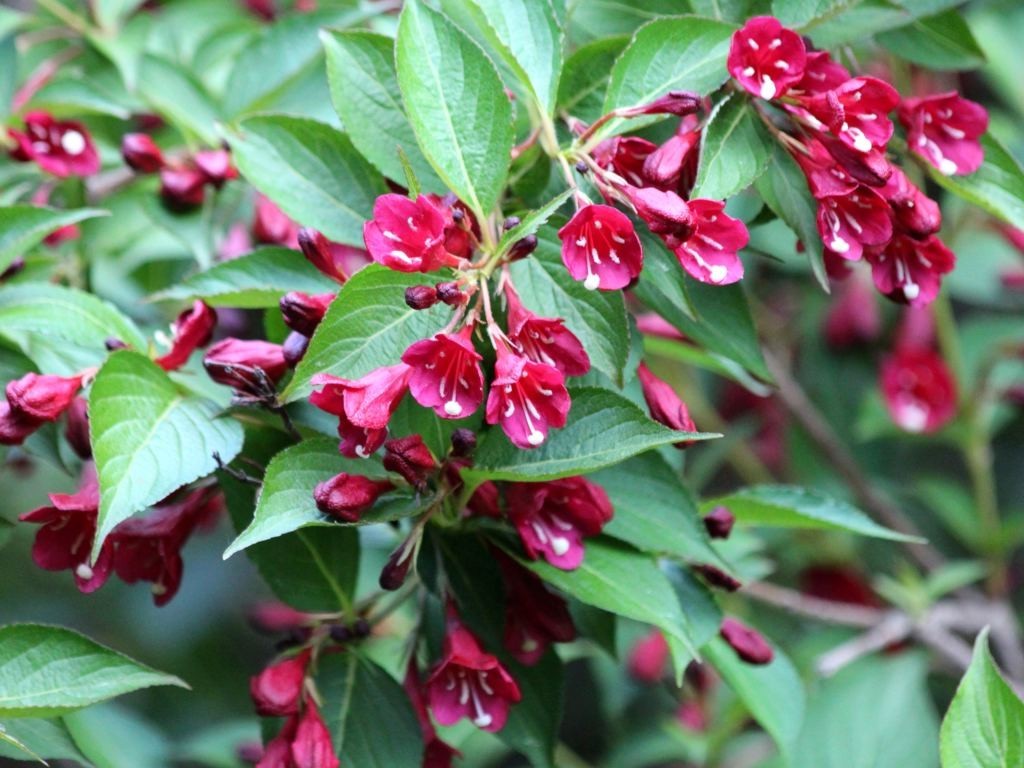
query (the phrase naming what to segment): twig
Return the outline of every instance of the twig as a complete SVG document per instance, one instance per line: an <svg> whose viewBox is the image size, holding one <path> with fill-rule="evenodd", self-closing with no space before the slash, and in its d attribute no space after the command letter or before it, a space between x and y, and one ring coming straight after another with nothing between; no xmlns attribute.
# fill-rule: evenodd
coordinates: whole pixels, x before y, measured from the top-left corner
<svg viewBox="0 0 1024 768"><path fill-rule="evenodd" d="M224 463L219 452L213 451L212 456L219 470L224 472L234 479L244 483L258 487L262 485L261 480L241 470L233 468Z"/></svg>
<svg viewBox="0 0 1024 768"><path fill-rule="evenodd" d="M765 582L749 582L741 589L741 594L747 594L759 601L782 608L796 614L829 623L862 628L871 628L883 621L886 615L885 611L869 607L832 601L807 595L791 589Z"/></svg>
<svg viewBox="0 0 1024 768"><path fill-rule="evenodd" d="M881 650L894 643L906 639L914 630L914 623L908 615L900 611L890 611L880 622L863 633L820 656L815 665L821 676L829 677L851 663L870 654Z"/></svg>

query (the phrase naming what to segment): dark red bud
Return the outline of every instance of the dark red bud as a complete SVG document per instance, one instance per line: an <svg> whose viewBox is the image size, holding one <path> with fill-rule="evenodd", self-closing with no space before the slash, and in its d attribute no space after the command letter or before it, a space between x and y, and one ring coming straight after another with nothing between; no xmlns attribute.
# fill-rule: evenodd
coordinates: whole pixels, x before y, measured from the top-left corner
<svg viewBox="0 0 1024 768"><path fill-rule="evenodd" d="M385 455L383 459L383 465L387 470L400 475L413 487L421 491L425 490L427 478L436 471L438 466L436 460L424 443L420 435L415 434L385 442Z"/></svg>
<svg viewBox="0 0 1024 768"><path fill-rule="evenodd" d="M19 445L39 428L43 422L11 408L10 404L6 401L0 399L0 445Z"/></svg>
<svg viewBox="0 0 1024 768"><path fill-rule="evenodd" d="M621 117L633 117L643 115L669 114L681 117L692 114L698 111L702 103L701 97L696 93L684 91L670 91L665 95L646 104L616 111Z"/></svg>
<svg viewBox="0 0 1024 768"><path fill-rule="evenodd" d="M475 450L477 443L477 439L476 435L472 430L465 428L458 428L452 434L450 439L452 448L451 452L454 457L470 457Z"/></svg>
<svg viewBox="0 0 1024 768"><path fill-rule="evenodd" d="M376 481L362 475L352 475L343 472L316 486L314 496L318 509L322 512L347 522L357 522L361 514L373 506L379 496L394 487L389 481Z"/></svg>
<svg viewBox="0 0 1024 768"><path fill-rule="evenodd" d="M229 151L224 148L198 151L193 157L193 161L206 182L219 188L227 181L238 177L238 173L232 163Z"/></svg>
<svg viewBox="0 0 1024 768"><path fill-rule="evenodd" d="M8 267L1 272L0 273L0 283L4 282L14 277L23 270L26 264L25 258L20 256L12 260Z"/></svg>
<svg viewBox="0 0 1024 768"><path fill-rule="evenodd" d="M238 392L260 397L273 395L273 385L286 373L287 367L281 346L264 341L227 338L213 345L204 356L203 364L209 376L217 383L234 388Z"/></svg>
<svg viewBox="0 0 1024 768"><path fill-rule="evenodd" d="M742 585L742 583L724 571L715 566L707 564L699 564L691 566L692 570L699 574L711 586L731 592L737 591Z"/></svg>
<svg viewBox="0 0 1024 768"><path fill-rule="evenodd" d="M434 287L426 285L415 285L406 289L404 298L407 305L414 310L421 310L429 308L435 304L439 299L437 291Z"/></svg>
<svg viewBox="0 0 1024 768"><path fill-rule="evenodd" d="M735 522L735 516L725 506L719 506L714 509L704 517L704 524L711 538L722 539L728 538Z"/></svg>
<svg viewBox="0 0 1024 768"><path fill-rule="evenodd" d="M282 345L282 352L286 363L289 368L295 368L305 355L309 342L309 337L297 332L292 331L285 339Z"/></svg>
<svg viewBox="0 0 1024 768"><path fill-rule="evenodd" d="M67 419L64 434L67 441L78 456L83 459L88 459L92 456L87 409L87 401L81 397L75 397L67 411Z"/></svg>
<svg viewBox="0 0 1024 768"><path fill-rule="evenodd" d="M517 216L509 216L504 220L503 225L503 229L506 231L510 230L517 226L521 223L521 219Z"/></svg>
<svg viewBox="0 0 1024 768"><path fill-rule="evenodd" d="M360 638L368 637L371 633L371 627L368 621L364 618L360 617L355 623L352 628L353 633Z"/></svg>
<svg viewBox="0 0 1024 768"><path fill-rule="evenodd" d="M468 295L462 292L457 282L444 282L436 284L436 292L439 299L446 304L450 306L457 306L464 303L468 300Z"/></svg>
<svg viewBox="0 0 1024 768"><path fill-rule="evenodd" d="M379 584L382 589L392 591L399 589L405 582L415 563L422 529L417 527L409 538L402 542L400 546L391 553L386 564L382 569L379 578Z"/></svg>
<svg viewBox="0 0 1024 768"><path fill-rule="evenodd" d="M536 250L538 243L538 239L536 235L532 234L518 240L511 246L508 256L509 261L515 261L526 257Z"/></svg>
<svg viewBox="0 0 1024 768"><path fill-rule="evenodd" d="M624 186L622 190L634 207L638 215L653 233L680 241L686 241L693 232L694 218L687 202L674 192L660 190L653 187L638 187Z"/></svg>
<svg viewBox="0 0 1024 768"><path fill-rule="evenodd" d="M6 396L12 411L39 422L57 420L70 406L81 385L81 376L66 377L29 373L16 380L9 382L6 387Z"/></svg>
<svg viewBox="0 0 1024 768"><path fill-rule="evenodd" d="M326 313L331 302L337 294L331 293L312 295L296 291L292 291L285 294L278 303L285 324L290 328L308 337L312 335Z"/></svg>
<svg viewBox="0 0 1024 768"><path fill-rule="evenodd" d="M123 136L121 150L122 156L128 166L139 173L155 173L163 168L165 163L164 158L160 149L149 135L142 133L128 133Z"/></svg>
<svg viewBox="0 0 1024 768"><path fill-rule="evenodd" d="M312 228L304 227L298 230L297 239L300 249L307 260L311 263L323 274L340 283L345 283L347 276L332 254L331 242L320 232Z"/></svg>
<svg viewBox="0 0 1024 768"><path fill-rule="evenodd" d="M353 634L347 626L343 625L332 625L329 629L329 635L334 642L342 645L347 643L353 639Z"/></svg>
<svg viewBox="0 0 1024 768"><path fill-rule="evenodd" d="M772 661L774 654L772 648L760 633L750 628L733 618L728 617L723 620L720 630L720 635L733 649L741 660L753 665L763 665L768 664Z"/></svg>
<svg viewBox="0 0 1024 768"><path fill-rule="evenodd" d="M161 184L160 191L162 199L171 210L185 210L200 206L205 198L205 186L206 180L203 174L198 170L189 168L165 168L160 171Z"/></svg>
<svg viewBox="0 0 1024 768"><path fill-rule="evenodd" d="M310 654L308 650L292 658L286 659L268 667L250 680L250 693L258 715L265 717L280 717L297 713L304 684L305 676Z"/></svg>

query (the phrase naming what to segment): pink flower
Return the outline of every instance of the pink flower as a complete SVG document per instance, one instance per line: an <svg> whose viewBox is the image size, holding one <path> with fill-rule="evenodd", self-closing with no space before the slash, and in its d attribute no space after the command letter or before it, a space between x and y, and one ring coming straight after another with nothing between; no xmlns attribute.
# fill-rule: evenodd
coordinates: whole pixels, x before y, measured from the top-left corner
<svg viewBox="0 0 1024 768"><path fill-rule="evenodd" d="M486 731L495 732L504 728L510 706L522 699L519 687L495 656L484 652L475 636L463 626L453 612L448 619L444 644L444 655L431 672L426 683L428 704L438 722L444 725L451 725L466 717L476 726Z"/></svg>
<svg viewBox="0 0 1024 768"><path fill-rule="evenodd" d="M553 566L565 570L573 570L582 563L584 556L583 539L600 533L606 523L612 519L614 511L606 493L601 487L579 476L540 483L511 483L507 488L506 498L509 518L516 528L528 556L533 560L542 557Z"/></svg>
<svg viewBox="0 0 1024 768"><path fill-rule="evenodd" d="M494 376L486 405L486 421L490 424L499 424L512 443L521 448L527 449L539 446L546 440L550 427L560 428L565 425L571 402L564 383L564 375L555 367L534 361L500 347Z"/></svg>
<svg viewBox="0 0 1024 768"><path fill-rule="evenodd" d="M772 648L761 634L755 630L730 617L726 617L723 621L720 630L720 635L733 649L740 659L751 665L766 665L772 661L774 653Z"/></svg>
<svg viewBox="0 0 1024 768"><path fill-rule="evenodd" d="M357 522L362 514L373 506L380 495L392 489L393 485L386 481L377 481L361 475L354 475L343 472L319 484L314 489L314 498L319 511L346 522Z"/></svg>
<svg viewBox="0 0 1024 768"><path fill-rule="evenodd" d="M833 157L821 142L812 138L807 138L802 145L806 151L793 150L792 155L805 174L811 194L818 199L828 196L846 195L858 188L858 182Z"/></svg>
<svg viewBox="0 0 1024 768"><path fill-rule="evenodd" d="M678 240L685 240L691 235L693 228L693 216L687 203L676 192L660 190L654 187L639 188L626 186L622 189L639 216L653 233Z"/></svg>
<svg viewBox="0 0 1024 768"><path fill-rule="evenodd" d="M893 232L889 206L884 199L868 187L860 186L853 192L843 195L824 196L819 199L817 223L819 233L825 246L835 254L852 261L860 260L865 246L881 246L888 242Z"/></svg>
<svg viewBox="0 0 1024 768"><path fill-rule="evenodd" d="M626 287L639 275L643 264L643 254L640 242L628 217L620 211L608 205L585 205L578 210L571 220L560 229L558 234L562 242L562 259L572 278L582 281L587 289L613 290Z"/></svg>
<svg viewBox="0 0 1024 768"><path fill-rule="evenodd" d="M897 350L883 361L880 372L880 385L886 406L895 424L907 432L920 433L931 433L937 431L954 417L957 409L957 397L955 381L942 358L930 350L905 348Z"/></svg>
<svg viewBox="0 0 1024 768"><path fill-rule="evenodd" d="M984 152L978 139L988 128L988 114L984 107L952 91L946 93L917 98L904 99L898 111L899 121L906 127L909 148L945 175L973 173L982 165Z"/></svg>
<svg viewBox="0 0 1024 768"><path fill-rule="evenodd" d="M791 87L800 82L803 77L806 60L806 51L802 38L794 31L784 28L776 18L769 16L758 16L748 20L743 28L734 33L727 61L728 71L748 92L763 99L770 100L782 95Z"/></svg>
<svg viewBox="0 0 1024 768"><path fill-rule="evenodd" d="M288 369L282 346L261 340L244 340L233 338L226 338L211 346L204 356L203 365L212 380L222 385L230 387L240 393L258 397L272 394L273 385L279 381Z"/></svg>
<svg viewBox="0 0 1024 768"><path fill-rule="evenodd" d="M667 641L660 630L654 629L645 636L635 642L629 652L627 666L630 676L640 682L651 684L660 681L664 674L670 651Z"/></svg>
<svg viewBox="0 0 1024 768"><path fill-rule="evenodd" d="M11 152L12 159L22 161L34 161L45 171L61 178L72 176L88 176L100 171L100 158L87 130L81 123L74 121L57 121L48 113L36 111L27 113L24 118L25 124L24 132L10 129L9 134L18 144Z"/></svg>
<svg viewBox="0 0 1024 768"><path fill-rule="evenodd" d="M259 243L278 245L294 249L298 247L298 225L279 208L272 200L261 194L255 196L252 232L254 239Z"/></svg>
<svg viewBox="0 0 1024 768"><path fill-rule="evenodd" d="M297 655L283 660L269 666L250 680L250 694L258 714L262 717L281 717L298 713L307 668L312 651L306 649Z"/></svg>
<svg viewBox="0 0 1024 768"><path fill-rule="evenodd" d="M827 51L807 51L803 77L793 90L806 94L820 94L836 88L851 78L849 71L839 63L835 62Z"/></svg>
<svg viewBox="0 0 1024 768"><path fill-rule="evenodd" d="M127 133L122 138L121 152L123 158L128 166L139 173L155 173L164 167L165 161L160 149L149 134L142 133Z"/></svg>
<svg viewBox="0 0 1024 768"><path fill-rule="evenodd" d="M386 438L387 424L408 388L411 370L405 363L393 366L378 368L358 380L350 380L323 373L315 375L311 382L313 386L323 388L310 394L310 403L339 417L338 435L343 439L340 448L342 454L351 458L368 456L380 448Z"/></svg>
<svg viewBox="0 0 1024 768"><path fill-rule="evenodd" d="M504 285L508 308L508 336L521 354L533 361L554 367L567 376L582 376L590 370L589 357L578 338L566 328L561 318L541 318L525 308L510 282Z"/></svg>
<svg viewBox="0 0 1024 768"><path fill-rule="evenodd" d="M209 343L217 321L216 311L197 299L190 308L181 312L171 327L172 335L170 351L157 358L155 362L166 370L175 370L185 364L194 350Z"/></svg>
<svg viewBox="0 0 1024 768"><path fill-rule="evenodd" d="M289 750L292 762L291 768L339 768L340 762L335 754L331 734L313 701L307 699L302 716L298 721Z"/></svg>
<svg viewBox="0 0 1024 768"><path fill-rule="evenodd" d="M829 134L821 133L817 137L826 150L848 175L857 181L869 187L881 187L892 174L894 167L888 160L884 151L875 149L865 152L858 151L839 139Z"/></svg>
<svg viewBox="0 0 1024 768"><path fill-rule="evenodd" d="M670 385L652 373L645 363L641 362L638 367L637 374L641 384L643 395L652 419L671 429L686 432L696 432L697 428L689 414L687 407ZM674 445L679 448L687 448L693 441L682 441Z"/></svg>
<svg viewBox="0 0 1024 768"><path fill-rule="evenodd" d="M897 224L915 238L925 238L929 235L937 233L941 227L941 211L937 202L928 197L906 177L902 170L894 167L893 171L886 184L879 191L890 205Z"/></svg>
<svg viewBox="0 0 1024 768"><path fill-rule="evenodd" d="M349 275L366 263L369 255L363 250L331 242L320 232L311 228L300 228L297 234L298 245L304 256L323 274L341 284L345 283Z"/></svg>
<svg viewBox="0 0 1024 768"><path fill-rule="evenodd" d="M952 270L957 258L936 235L920 241L898 233L884 248L867 250L866 257L872 268L872 276L877 289L892 300L916 306L927 304L934 300L941 286L941 277Z"/></svg>
<svg viewBox="0 0 1024 768"><path fill-rule="evenodd" d="M744 273L743 264L738 255L738 251L746 246L749 240L749 234L744 223L724 213L724 202L711 200L695 199L688 203L693 216L693 232L689 238L679 244L669 243L684 270L692 277L701 282L719 285L731 284L741 279Z"/></svg>
<svg viewBox="0 0 1024 768"><path fill-rule="evenodd" d="M699 149L701 134L699 122L694 115L681 120L677 133L655 149L644 160L640 184L630 181L636 186L652 185L660 189L676 191L687 195L695 182L699 161Z"/></svg>
<svg viewBox="0 0 1024 768"><path fill-rule="evenodd" d="M446 217L443 211L426 197L421 195L414 202L404 195L386 194L377 198L374 207L374 219L364 224L364 241L367 249L374 260L394 270L404 272L428 272L436 270L444 264L446 259L445 241Z"/></svg>
<svg viewBox="0 0 1024 768"><path fill-rule="evenodd" d="M196 168L190 167L166 167L160 170L160 194L165 203L172 209L179 210L194 208L202 204L205 198L205 186L207 182L206 176Z"/></svg>
<svg viewBox="0 0 1024 768"><path fill-rule="evenodd" d="M422 406L432 408L439 417L447 419L465 418L475 412L483 401L484 393L484 380L480 362L482 358L472 344L473 325L467 324L457 333L439 333L431 339L425 339L412 344L402 356L402 361L411 367L409 387L414 399Z"/></svg>
<svg viewBox="0 0 1024 768"><path fill-rule="evenodd" d="M199 150L192 156L192 161L197 170L202 174L206 183L219 189L228 180L237 179L239 174L232 162L230 152L223 148Z"/></svg>
<svg viewBox="0 0 1024 768"><path fill-rule="evenodd" d="M883 149L893 134L893 125L887 114L899 104L899 94L891 85L879 79L870 77L858 77L848 80L830 91L808 98L804 103L808 111L818 123L826 127L846 145L861 153L867 153L874 149Z"/></svg>
<svg viewBox="0 0 1024 768"><path fill-rule="evenodd" d="M521 566L508 556L496 552L497 560L502 572L506 597L505 625L503 644L516 660L525 665L533 665L540 661L551 644L557 642L570 642L575 638L576 632L566 601L546 588L540 578Z"/></svg>

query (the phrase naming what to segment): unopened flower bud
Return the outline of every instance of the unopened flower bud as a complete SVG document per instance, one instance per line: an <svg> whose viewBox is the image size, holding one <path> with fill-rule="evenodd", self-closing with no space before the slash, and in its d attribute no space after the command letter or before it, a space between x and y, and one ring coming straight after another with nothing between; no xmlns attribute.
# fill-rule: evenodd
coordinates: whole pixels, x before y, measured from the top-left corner
<svg viewBox="0 0 1024 768"><path fill-rule="evenodd" d="M504 220L503 225L503 229L506 231L510 230L517 226L521 223L520 217L516 216L509 216Z"/></svg>
<svg viewBox="0 0 1024 768"><path fill-rule="evenodd" d="M232 163L229 151L224 148L198 151L193 157L193 161L207 183L219 188L227 181L238 177L238 172Z"/></svg>
<svg viewBox="0 0 1024 768"><path fill-rule="evenodd" d="M652 115L667 114L681 117L692 114L698 111L702 102L701 97L696 93L684 91L669 91L667 94L646 104L617 110L617 114L621 117L634 117L644 115Z"/></svg>
<svg viewBox="0 0 1024 768"><path fill-rule="evenodd" d="M508 261L515 261L526 257L536 250L538 243L538 238L534 233L516 241L511 247L508 254Z"/></svg>
<svg viewBox="0 0 1024 768"><path fill-rule="evenodd" d="M87 413L87 401L81 397L75 397L67 411L67 420L64 435L69 444L78 456L83 459L89 459L92 454Z"/></svg>
<svg viewBox="0 0 1024 768"><path fill-rule="evenodd" d="M422 533L422 528L415 528L411 536L404 541L390 555L387 562L381 571L379 578L379 584L382 589L392 591L399 589L405 582L416 561L416 555Z"/></svg>
<svg viewBox="0 0 1024 768"><path fill-rule="evenodd" d="M347 522L357 522L361 514L373 506L379 496L394 487L389 481L376 481L364 476L349 474L343 472L317 485L314 491L314 498L319 511Z"/></svg>
<svg viewBox="0 0 1024 768"><path fill-rule="evenodd" d="M763 665L768 664L772 661L774 654L772 648L760 633L731 617L727 617L723 620L720 630L720 635L733 649L741 660L753 665Z"/></svg>
<svg viewBox="0 0 1024 768"><path fill-rule="evenodd" d="M268 667L250 680L250 694L258 714L263 717L280 717L294 714L298 712L307 667L311 652L307 650L294 657L286 659Z"/></svg>
<svg viewBox="0 0 1024 768"><path fill-rule="evenodd" d="M687 407L668 383L655 376L644 363L641 363L637 371L641 384L644 398L652 419L672 429L687 432L696 432L696 427L689 414ZM690 446L693 441L681 441L674 446L681 449Z"/></svg>
<svg viewBox="0 0 1024 768"><path fill-rule="evenodd" d="M468 296L462 292L457 282L451 281L436 284L436 292L439 299L446 304L450 306L457 306L464 303L468 300Z"/></svg>
<svg viewBox="0 0 1024 768"><path fill-rule="evenodd" d="M353 634L349 628L344 625L339 624L330 626L329 631L329 635L333 641L339 644L346 644L353 638Z"/></svg>
<svg viewBox="0 0 1024 768"><path fill-rule="evenodd" d="M257 396L272 394L272 386L286 373L287 367L281 346L264 341L227 338L213 345L204 356L203 364L209 376L218 383L232 388L241 393Z"/></svg>
<svg viewBox="0 0 1024 768"><path fill-rule="evenodd" d="M364 638L369 636L371 632L371 628L369 623L365 618L361 617L353 624L352 630L354 635L359 638Z"/></svg>
<svg viewBox="0 0 1024 768"><path fill-rule="evenodd" d="M294 369L303 358L308 348L310 338L293 330L285 339L282 345L282 352L287 366Z"/></svg>
<svg viewBox="0 0 1024 768"><path fill-rule="evenodd" d="M704 517L703 521L708 533L711 538L722 539L728 538L735 522L735 516L731 513L729 509L723 506L720 506L715 508Z"/></svg>
<svg viewBox="0 0 1024 768"><path fill-rule="evenodd" d="M312 335L326 313L329 306L337 294L331 293L312 295L297 291L290 291L281 298L279 306L285 324L290 328L308 337Z"/></svg>
<svg viewBox="0 0 1024 768"><path fill-rule="evenodd" d="M12 410L29 418L41 422L55 421L68 409L81 386L81 376L66 377L29 373L16 380L9 382L6 387L7 400Z"/></svg>
<svg viewBox="0 0 1024 768"><path fill-rule="evenodd" d="M406 289L404 298L407 305L414 310L421 310L429 308L435 304L439 299L437 290L433 287L428 285L415 285Z"/></svg>
<svg viewBox="0 0 1024 768"><path fill-rule="evenodd" d="M386 451L383 460L384 468L401 476L413 487L420 491L425 490L427 477L433 473L439 466L419 434L414 434L405 437L387 441L384 445Z"/></svg>
<svg viewBox="0 0 1024 768"><path fill-rule="evenodd" d="M128 348L128 345L123 341L115 337L108 337L104 342L105 348L110 352Z"/></svg>
<svg viewBox="0 0 1024 768"><path fill-rule="evenodd" d="M160 171L161 186L160 191L161 197L167 206L173 210L185 210L200 206L205 198L205 187L206 179L200 171L190 168L165 168Z"/></svg>
<svg viewBox="0 0 1024 768"><path fill-rule="evenodd" d="M653 233L681 242L687 240L693 232L694 224L694 217L687 202L674 192L661 190L653 187L639 188L625 185L622 190L636 210L637 214Z"/></svg>
<svg viewBox="0 0 1024 768"><path fill-rule="evenodd" d="M24 269L26 262L24 258L19 256L14 259L10 263L0 274L0 283L4 282L14 277Z"/></svg>
<svg viewBox="0 0 1024 768"><path fill-rule="evenodd" d="M575 169L579 174L584 175L588 172L589 168L586 162L580 159L575 165Z"/></svg>
<svg viewBox="0 0 1024 768"><path fill-rule="evenodd" d="M708 564L691 565L691 569L701 576L711 586L731 592L737 591L742 585L742 583L718 567Z"/></svg>
<svg viewBox="0 0 1024 768"><path fill-rule="evenodd" d="M312 228L304 227L299 229L297 236L298 243L301 251L308 261L314 265L320 272L340 282L344 282L346 277L337 267L331 253L330 241L320 232Z"/></svg>
<svg viewBox="0 0 1024 768"><path fill-rule="evenodd" d="M128 133L123 136L121 148L122 156L128 166L139 173L155 173L163 168L165 161L160 149L149 135L144 133Z"/></svg>
<svg viewBox="0 0 1024 768"><path fill-rule="evenodd" d="M450 439L452 448L451 452L454 457L470 457L475 450L477 443L477 439L476 435L471 429L463 428L457 428L452 434Z"/></svg>

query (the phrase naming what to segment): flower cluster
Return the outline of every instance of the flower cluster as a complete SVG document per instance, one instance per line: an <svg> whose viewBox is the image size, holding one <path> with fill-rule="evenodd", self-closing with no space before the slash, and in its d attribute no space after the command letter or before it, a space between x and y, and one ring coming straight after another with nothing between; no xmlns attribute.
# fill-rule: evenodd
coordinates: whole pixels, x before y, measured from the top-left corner
<svg viewBox="0 0 1024 768"><path fill-rule="evenodd" d="M147 174L160 173L160 194L166 204L175 209L188 209L202 205L208 186L218 189L228 181L238 178L238 172L231 160L230 153L222 148L200 150L187 156L166 156L147 133L128 133L123 137L121 151L126 164L138 173Z"/></svg>

